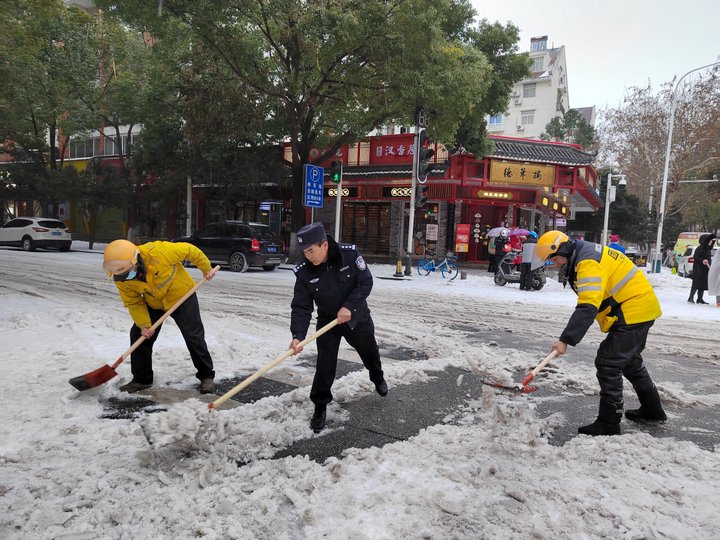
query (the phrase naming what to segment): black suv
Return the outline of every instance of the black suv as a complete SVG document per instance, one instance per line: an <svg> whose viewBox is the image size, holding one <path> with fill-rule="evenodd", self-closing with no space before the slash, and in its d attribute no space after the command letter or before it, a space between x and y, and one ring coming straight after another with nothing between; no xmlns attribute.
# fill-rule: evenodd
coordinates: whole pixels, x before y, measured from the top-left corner
<svg viewBox="0 0 720 540"><path fill-rule="evenodd" d="M234 272L245 272L250 266L261 267L267 271L272 271L285 260L284 247L276 234L265 224L229 220L211 224L187 237L180 237L173 240L175 242L186 242L196 246L202 250L212 263L229 266Z"/></svg>

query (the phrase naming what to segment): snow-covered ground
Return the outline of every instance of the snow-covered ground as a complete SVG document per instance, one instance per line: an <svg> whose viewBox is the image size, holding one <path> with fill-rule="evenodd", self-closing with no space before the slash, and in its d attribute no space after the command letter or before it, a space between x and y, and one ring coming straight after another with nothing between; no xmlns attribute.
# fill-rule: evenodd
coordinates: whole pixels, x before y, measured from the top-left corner
<svg viewBox="0 0 720 540"><path fill-rule="evenodd" d="M102 419L103 407L111 398L128 397L116 389L129 378L129 360L118 368L120 376L96 389L78 393L66 381L115 360L128 346L129 318L111 282L102 274L98 245L95 253L24 252L0 248L0 365L3 387L0 397L0 539L85 538L391 539L400 538L717 538L720 527L720 448L704 449L688 441L653 437L639 428L617 437L576 437L561 446L549 445L548 436L566 419L557 414L544 418L537 413L538 393L512 397L486 386L447 419L406 440L376 448L346 450L342 456L318 463L305 456L271 459L278 450L314 436L307 425L313 408L308 398L312 371L303 359L312 358L313 345L269 374L296 382L297 390L213 413L218 429L198 447L150 449L135 421ZM390 389L431 380L434 372L452 366L505 381L532 368L547 352L572 311L576 295L551 279L541 292L520 292L516 286L496 287L488 273L476 271L449 284L437 275L402 281L376 279L370 302L381 347L419 351L426 360L383 363ZM289 309L294 275L286 270L237 274L225 270L198 291L207 335L219 379L248 375L284 351L289 343ZM666 273L650 276L665 312L651 332L645 356L651 370L666 358L684 358L688 366L716 373L720 308L686 303L690 281ZM196 381L183 341L173 322L165 323L155 350L155 386L194 398ZM556 400L569 392L597 394L591 354L603 335L594 327L581 345L553 364L556 370L542 384L551 385ZM680 378L654 376L662 397L671 411L718 409L720 392L713 376L691 385ZM342 429L343 405L368 395L373 389L361 370L338 379L333 389L337 403L328 409L336 429ZM473 334L520 335L534 347L508 347L503 340L473 339ZM392 275L395 267L370 265L375 277ZM351 359L355 352L343 345L340 356Z"/></svg>

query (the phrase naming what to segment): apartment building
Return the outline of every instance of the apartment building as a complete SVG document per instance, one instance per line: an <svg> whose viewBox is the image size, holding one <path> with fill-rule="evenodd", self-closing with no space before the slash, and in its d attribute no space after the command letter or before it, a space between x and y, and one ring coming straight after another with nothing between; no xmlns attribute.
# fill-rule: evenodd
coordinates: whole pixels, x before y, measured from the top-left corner
<svg viewBox="0 0 720 540"><path fill-rule="evenodd" d="M499 135L529 139L539 139L547 124L556 116L562 116L569 108L565 47L548 47L548 36L531 38L531 48L529 55L532 62L529 76L519 82L514 86L509 102L508 109L505 113L486 117L489 135Z"/></svg>

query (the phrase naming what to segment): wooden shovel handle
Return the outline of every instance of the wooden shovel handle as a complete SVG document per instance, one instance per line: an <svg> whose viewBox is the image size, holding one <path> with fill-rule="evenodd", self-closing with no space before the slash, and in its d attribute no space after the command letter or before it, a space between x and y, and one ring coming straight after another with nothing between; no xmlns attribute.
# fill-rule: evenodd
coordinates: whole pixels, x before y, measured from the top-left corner
<svg viewBox="0 0 720 540"><path fill-rule="evenodd" d="M553 349L532 371L532 372L525 377L522 382L522 385L525 386L531 382L536 375L557 355L557 351Z"/></svg>
<svg viewBox="0 0 720 540"><path fill-rule="evenodd" d="M217 407L235 395L260 377L272 368L296 353L293 349L289 349L247 378L213 402L208 404L208 408L212 409ZM337 318L300 342L298 346L304 347L340 323Z"/></svg>
<svg viewBox="0 0 720 540"><path fill-rule="evenodd" d="M198 288L204 284L208 279L204 277L198 282L169 309L150 327L150 330L155 330L186 300L196 292ZM121 355L111 367L114 369L118 367L120 363L138 347L147 338L142 335L131 345L131 347ZM211 270L216 273L221 267L218 265Z"/></svg>

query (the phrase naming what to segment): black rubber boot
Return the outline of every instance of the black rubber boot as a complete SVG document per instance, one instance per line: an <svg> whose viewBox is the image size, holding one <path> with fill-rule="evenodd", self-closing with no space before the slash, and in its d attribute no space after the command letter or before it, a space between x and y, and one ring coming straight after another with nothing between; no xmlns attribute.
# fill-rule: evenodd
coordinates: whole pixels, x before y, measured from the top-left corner
<svg viewBox="0 0 720 540"><path fill-rule="evenodd" d="M321 405L315 404L315 410L310 423L311 428L316 434L323 430L325 426L326 416L326 405Z"/></svg>
<svg viewBox="0 0 720 540"><path fill-rule="evenodd" d="M657 389L654 385L649 389L637 391L638 398L641 404L640 408L626 411L625 416L630 420L637 422L641 422L664 423L667 419L667 417L663 410Z"/></svg>
<svg viewBox="0 0 720 540"><path fill-rule="evenodd" d="M578 428L578 433L594 436L605 435L617 435L621 434L620 426L620 422L622 418L622 410L623 406L622 402L616 403L612 403L601 399L599 409L598 419L591 424Z"/></svg>

